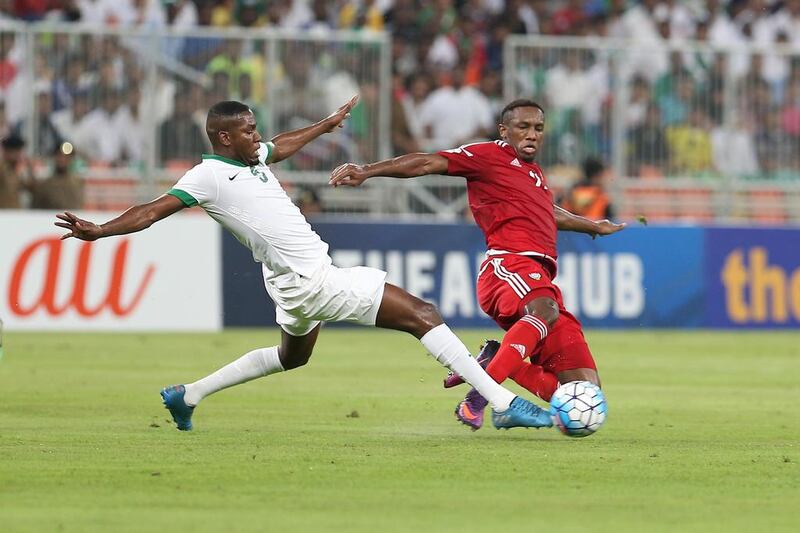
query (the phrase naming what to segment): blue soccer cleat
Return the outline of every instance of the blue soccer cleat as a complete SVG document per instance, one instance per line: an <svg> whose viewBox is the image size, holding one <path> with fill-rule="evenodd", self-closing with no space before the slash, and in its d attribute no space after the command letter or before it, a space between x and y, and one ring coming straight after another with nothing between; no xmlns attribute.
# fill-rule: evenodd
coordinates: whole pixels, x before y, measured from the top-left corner
<svg viewBox="0 0 800 533"><path fill-rule="evenodd" d="M515 427L531 427L535 428L548 427L552 427L553 423L549 412L518 396L513 399L508 409L502 412L492 411L492 421L496 429L507 429Z"/></svg>
<svg viewBox="0 0 800 533"><path fill-rule="evenodd" d="M170 412L178 430L185 431L190 431L193 427L191 419L195 407L187 405L184 400L185 390L184 385L174 385L162 389L160 393L164 405Z"/></svg>

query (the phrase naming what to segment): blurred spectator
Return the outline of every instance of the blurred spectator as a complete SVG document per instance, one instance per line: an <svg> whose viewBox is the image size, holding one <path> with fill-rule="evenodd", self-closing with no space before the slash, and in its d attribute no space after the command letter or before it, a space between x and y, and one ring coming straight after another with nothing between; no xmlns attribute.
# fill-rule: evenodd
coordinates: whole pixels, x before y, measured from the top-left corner
<svg viewBox="0 0 800 533"><path fill-rule="evenodd" d="M725 176L750 177L756 176L759 171L753 123L745 119L740 119L731 127L720 125L714 128L711 133L711 138L713 154L713 162L715 170Z"/></svg>
<svg viewBox="0 0 800 533"><path fill-rule="evenodd" d="M605 183L608 178L608 169L601 159L590 157L583 161L583 180L572 187L561 202L562 207L574 213L594 220L605 219L612 219L614 214L610 198L605 189Z"/></svg>
<svg viewBox="0 0 800 533"><path fill-rule="evenodd" d="M36 96L36 114L34 131L36 135L34 145L36 153L48 154L52 153L62 143L62 137L58 130L53 122L53 107L52 96L50 92L50 85L46 82L37 82L34 86L34 93Z"/></svg>
<svg viewBox="0 0 800 533"><path fill-rule="evenodd" d="M642 75L651 82L656 80L668 67L668 60L666 51L662 48L664 44L664 38L659 30L655 16L655 12L660 3L656 0L643 0L631 7L621 16L620 27L624 36L632 40L634 50L627 54L628 62L625 68L629 73Z"/></svg>
<svg viewBox="0 0 800 533"><path fill-rule="evenodd" d="M261 27L267 24L268 19L265 13L266 0L238 0L237 4L236 17L239 26L244 27Z"/></svg>
<svg viewBox="0 0 800 533"><path fill-rule="evenodd" d="M431 81L428 75L424 73L416 73L410 77L406 83L408 89L399 96L404 114L404 119L418 149L428 144L425 128L422 119L422 107L427 97L431 91Z"/></svg>
<svg viewBox="0 0 800 533"><path fill-rule="evenodd" d="M193 0L162 0L165 5L166 23L170 28L178 30L195 28L198 24L198 13L196 5ZM163 44L162 50L164 54L176 60L182 57L185 42L185 38L179 37L169 37L162 40Z"/></svg>
<svg viewBox="0 0 800 533"><path fill-rule="evenodd" d="M651 96L650 87L647 81L644 77L638 76L633 79L630 91L630 99L628 104L625 109L625 120L627 129L637 128L644 123L649 105Z"/></svg>
<svg viewBox="0 0 800 533"><path fill-rule="evenodd" d="M32 201L31 208L36 209L82 209L84 189L82 179L73 173L73 166L74 148L69 142L64 142L53 151L51 176L43 181L35 181L32 187Z"/></svg>
<svg viewBox="0 0 800 533"><path fill-rule="evenodd" d="M6 117L5 103L0 100L0 138L6 138L12 133L12 129L7 120Z"/></svg>
<svg viewBox="0 0 800 533"><path fill-rule="evenodd" d="M690 111L695 102L695 85L688 72L684 70L677 78L671 90L658 99L658 103L661 113L661 122L663 126L670 126L688 122Z"/></svg>
<svg viewBox="0 0 800 533"><path fill-rule="evenodd" d="M321 201L317 192L314 188L305 186L298 186L295 198L295 203L304 217L309 218L322 213L323 209Z"/></svg>
<svg viewBox="0 0 800 533"><path fill-rule="evenodd" d="M555 129L562 130L567 117L574 113L579 113L580 119L591 125L597 125L600 119L602 102L608 93L608 75L603 66L600 62L594 62L588 69L583 61L589 58L581 55L587 53L581 50L569 49L563 55L563 61L560 61L546 73L545 91L548 103L553 108L547 111L556 120Z"/></svg>
<svg viewBox="0 0 800 533"><path fill-rule="evenodd" d="M712 147L709 133L710 121L704 110L697 105L688 112L688 122L681 123L667 128L666 135L670 157L671 171L681 176L701 176L712 168Z"/></svg>
<svg viewBox="0 0 800 533"><path fill-rule="evenodd" d="M333 22L333 16L331 7L329 2L325 0L313 0L311 6L313 15L311 19L300 28L314 35L324 36L335 29L335 25Z"/></svg>
<svg viewBox="0 0 800 533"><path fill-rule="evenodd" d="M174 115L160 126L160 159L163 163L173 159L189 161L198 161L205 148L205 132L199 128L192 115L193 109L193 102L184 96L189 92L187 87L181 87L176 92L175 100Z"/></svg>
<svg viewBox="0 0 800 533"><path fill-rule="evenodd" d="M6 208L17 209L22 207L21 193L30 188L33 177L33 173L30 162L24 154L25 141L15 133L2 140L2 156L0 160L0 208Z"/></svg>
<svg viewBox="0 0 800 533"><path fill-rule="evenodd" d="M364 29L378 32L384 30L384 24L383 13L375 0L348 0L339 11L339 28L344 29Z"/></svg>
<svg viewBox="0 0 800 533"><path fill-rule="evenodd" d="M781 113L781 121L782 131L790 135L796 139L800 139L800 79L795 79L789 86Z"/></svg>
<svg viewBox="0 0 800 533"><path fill-rule="evenodd" d="M759 116L759 130L756 136L756 150L760 167L765 173L767 178L776 178L783 177L797 171L797 150L791 138L782 131L780 108L766 109Z"/></svg>
<svg viewBox="0 0 800 533"><path fill-rule="evenodd" d="M729 49L742 48L747 45L748 39L743 30L744 25L751 21L752 15L748 8L749 0L730 0L725 8L714 13L708 32L710 44ZM747 74L750 62L749 53L745 51L731 52L730 59L727 63L728 73L736 79L743 77Z"/></svg>
<svg viewBox="0 0 800 533"><path fill-rule="evenodd" d="M203 69L207 65L211 58L218 54L224 46L224 40L218 37L204 36L192 36L186 38L183 45L182 58L185 63L197 69ZM213 11L213 0L199 0L198 5L198 26L203 27L208 27L212 25Z"/></svg>
<svg viewBox="0 0 800 533"><path fill-rule="evenodd" d="M587 17L584 7L584 2L581 0L567 0L561 8L555 10L552 14L552 30L555 35L573 35L578 34L587 21Z"/></svg>
<svg viewBox="0 0 800 533"><path fill-rule="evenodd" d="M211 21L211 26L222 27L226 27L232 25L234 22L233 12L234 13L235 0L220 0L215 2L212 8ZM272 4L286 3L277 1Z"/></svg>
<svg viewBox="0 0 800 533"><path fill-rule="evenodd" d="M417 23L417 15L418 11L416 6L414 0L395 0L393 5L385 15L389 28L394 38L400 38L410 43L414 43L419 39L422 28Z"/></svg>
<svg viewBox="0 0 800 533"><path fill-rule="evenodd" d="M630 169L633 175L643 175L662 174L662 169L668 160L668 147L661 121L659 108L655 105L650 105L647 110L645 120L643 124L633 129L630 133L630 139L631 150L629 164Z"/></svg>
<svg viewBox="0 0 800 533"><path fill-rule="evenodd" d="M446 83L443 78L443 84L427 96L419 112L420 120L425 132L425 136L431 139L429 146L423 148L428 151L453 148L470 141L487 138L493 128L493 120L491 107L487 97L474 87L464 85L464 68L458 67L452 71L452 83Z"/></svg>
<svg viewBox="0 0 800 533"><path fill-rule="evenodd" d="M114 129L120 133L120 158L132 164L137 164L143 162L145 155L145 146L152 142L147 133L141 109L141 95L138 87L134 87L125 92L124 101L111 118Z"/></svg>
<svg viewBox="0 0 800 533"><path fill-rule="evenodd" d="M79 122L76 127L74 140L76 148L91 160L112 165L120 162L122 153L123 133L114 127L114 117L121 103L122 92L117 90L112 90L100 97L100 106L91 109ZM69 138L67 133L63 138Z"/></svg>
<svg viewBox="0 0 800 533"><path fill-rule="evenodd" d="M402 77L398 74L395 74L393 91L391 124L392 130L392 149L394 154L400 154L417 152L421 150L420 146L417 142L409 126L404 109L403 100L406 95L404 90Z"/></svg>

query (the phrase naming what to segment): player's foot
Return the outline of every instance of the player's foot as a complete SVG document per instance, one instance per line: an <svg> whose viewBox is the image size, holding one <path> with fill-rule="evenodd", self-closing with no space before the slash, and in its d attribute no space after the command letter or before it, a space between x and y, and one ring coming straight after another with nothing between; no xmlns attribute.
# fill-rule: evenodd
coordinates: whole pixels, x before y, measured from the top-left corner
<svg viewBox="0 0 800 533"><path fill-rule="evenodd" d="M455 412L456 417L459 421L468 426L474 431L479 429L483 426L484 410L489 402L473 388L469 392L464 399L457 406Z"/></svg>
<svg viewBox="0 0 800 533"><path fill-rule="evenodd" d="M174 385L162 389L160 393L164 405L170 412L178 430L185 431L192 430L193 425L191 419L195 407L186 404L184 400L185 390L184 385Z"/></svg>
<svg viewBox="0 0 800 533"><path fill-rule="evenodd" d="M500 343L495 340L487 340L481 348L476 360L480 364L482 368L486 369L486 368L500 348ZM444 380L443 384L444 388L451 388L464 383L463 377L451 371L450 371Z"/></svg>
<svg viewBox="0 0 800 533"><path fill-rule="evenodd" d="M508 409L502 412L492 411L492 422L497 429L507 429L515 427L532 427L536 428L545 427L551 427L553 423L548 411L541 408L529 401L517 396L511 403Z"/></svg>

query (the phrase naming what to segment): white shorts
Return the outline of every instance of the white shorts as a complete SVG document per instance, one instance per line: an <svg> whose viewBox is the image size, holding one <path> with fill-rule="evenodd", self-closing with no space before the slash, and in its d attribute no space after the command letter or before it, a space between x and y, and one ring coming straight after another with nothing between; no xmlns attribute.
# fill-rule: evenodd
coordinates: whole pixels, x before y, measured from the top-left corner
<svg viewBox="0 0 800 533"><path fill-rule="evenodd" d="M360 266L348 268L341 268L328 264L319 268L311 278L304 277L292 272L283 274L267 279L268 270L263 269L266 290L276 305L276 321L284 331L293 336L302 336L310 332L322 321L345 321L374 327L383 295L387 272L378 269Z"/></svg>

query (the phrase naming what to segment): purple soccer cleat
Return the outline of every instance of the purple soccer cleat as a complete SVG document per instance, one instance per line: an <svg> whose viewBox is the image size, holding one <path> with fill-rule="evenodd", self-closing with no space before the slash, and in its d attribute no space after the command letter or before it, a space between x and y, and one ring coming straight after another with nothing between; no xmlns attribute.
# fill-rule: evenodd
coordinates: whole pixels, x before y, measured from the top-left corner
<svg viewBox="0 0 800 533"><path fill-rule="evenodd" d="M462 423L468 426L475 432L483 426L484 411L489 402L473 388L469 391L464 400L459 403L455 411L456 418Z"/></svg>
<svg viewBox="0 0 800 533"><path fill-rule="evenodd" d="M487 340L481 348L476 360L485 370L499 349L500 347L500 342L493 340ZM459 375L451 371L450 371L444 380L443 384L444 388L451 388L464 383L463 378Z"/></svg>

